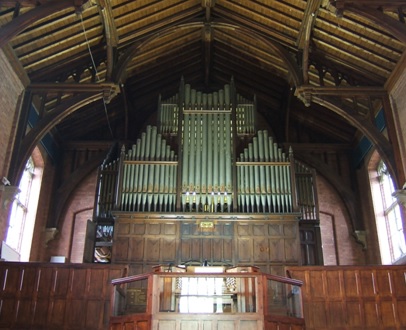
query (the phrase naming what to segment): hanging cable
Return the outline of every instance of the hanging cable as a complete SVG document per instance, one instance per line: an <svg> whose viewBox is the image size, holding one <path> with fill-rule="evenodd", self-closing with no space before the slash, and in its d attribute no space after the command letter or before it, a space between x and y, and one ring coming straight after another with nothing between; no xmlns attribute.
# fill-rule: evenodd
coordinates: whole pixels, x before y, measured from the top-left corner
<svg viewBox="0 0 406 330"><path fill-rule="evenodd" d="M89 41L87 37L87 34L83 20L83 16L82 13L79 13L80 18L81 22L82 28L87 46L88 50L92 63L95 73L95 75L97 82L100 82L100 79L98 75L97 67L95 63L93 55L91 50ZM110 123L107 110L107 106L105 101L104 98L102 98L104 107L104 110L108 126L112 139L114 136Z"/></svg>

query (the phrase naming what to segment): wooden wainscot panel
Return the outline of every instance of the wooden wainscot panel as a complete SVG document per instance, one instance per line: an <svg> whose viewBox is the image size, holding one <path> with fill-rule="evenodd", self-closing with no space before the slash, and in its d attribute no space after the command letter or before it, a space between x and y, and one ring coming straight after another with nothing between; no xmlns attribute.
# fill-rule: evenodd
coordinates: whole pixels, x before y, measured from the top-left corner
<svg viewBox="0 0 406 330"><path fill-rule="evenodd" d="M378 266L374 267L362 266L331 266L327 267L286 267L291 277L304 281L302 289L304 314L306 322L306 329L310 330L333 329L367 329L406 329L406 295L406 266Z"/></svg>
<svg viewBox="0 0 406 330"><path fill-rule="evenodd" d="M253 240L250 238L243 238L239 237L238 239L237 237L237 256L236 256L239 263L252 264L253 250Z"/></svg>
<svg viewBox="0 0 406 330"><path fill-rule="evenodd" d="M160 263L160 252L161 248L159 236L158 238L154 238L148 237L145 242L145 256L146 260L156 263Z"/></svg>
<svg viewBox="0 0 406 330"><path fill-rule="evenodd" d="M106 330L108 325L110 298L110 281L114 278L121 277L127 273L127 267L123 265L66 264L32 263L15 263L1 262L0 267L0 274L2 274L3 290L0 291L0 329L64 329L69 330L78 329Z"/></svg>
<svg viewBox="0 0 406 330"><path fill-rule="evenodd" d="M114 243L112 251L112 262L128 262L130 261L130 257L129 252L133 250L131 249L130 248L130 238L128 237L121 237L117 235L118 236L114 238Z"/></svg>

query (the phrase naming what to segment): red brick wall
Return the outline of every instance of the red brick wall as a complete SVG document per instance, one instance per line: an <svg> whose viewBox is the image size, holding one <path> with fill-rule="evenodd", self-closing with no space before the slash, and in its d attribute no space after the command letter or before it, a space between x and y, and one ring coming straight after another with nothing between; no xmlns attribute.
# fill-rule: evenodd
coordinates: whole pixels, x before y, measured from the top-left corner
<svg viewBox="0 0 406 330"><path fill-rule="evenodd" d="M320 222L320 227L322 239L324 265L361 265L365 264L365 252L362 245L358 243L353 235L353 230L348 213L343 202L334 189L324 178L319 175L317 177L317 186L319 202Z"/></svg>
<svg viewBox="0 0 406 330"><path fill-rule="evenodd" d="M394 120L396 127L397 131L397 135L399 142L400 151L402 162L402 169L405 174L406 172L406 115L406 72L404 69L398 81L389 92L390 92L390 96L393 110Z"/></svg>
<svg viewBox="0 0 406 330"><path fill-rule="evenodd" d="M0 131L0 179L7 176L13 144L13 138L15 133L16 109L18 109L19 101L21 95L24 89L24 86L21 80L9 63L8 58L4 50L0 48ZM7 222L9 209L7 208L0 207L0 238L2 241L5 237L7 228ZM3 192L0 190L0 203L3 204ZM19 183L12 182L11 184L15 185Z"/></svg>
<svg viewBox="0 0 406 330"><path fill-rule="evenodd" d="M51 213L52 199L53 194L50 193L53 189L56 173L55 165L47 158L45 153L42 153L45 161L41 185L40 197L38 202L37 215L33 235L33 239L31 249L30 261L48 261L46 243L46 231L48 219L52 217Z"/></svg>
<svg viewBox="0 0 406 330"><path fill-rule="evenodd" d="M57 228L59 232L54 240L50 241L46 249L46 253L42 256L42 261L48 261L52 255L65 256L69 262L71 259L72 244L77 243L73 241L75 222L85 224L87 223L82 218L91 215L93 210L97 179L97 170L94 170L90 175L85 178L73 193L62 218ZM75 227L79 231L78 236L82 236L86 229L84 225ZM76 261L79 257L76 253L71 260Z"/></svg>

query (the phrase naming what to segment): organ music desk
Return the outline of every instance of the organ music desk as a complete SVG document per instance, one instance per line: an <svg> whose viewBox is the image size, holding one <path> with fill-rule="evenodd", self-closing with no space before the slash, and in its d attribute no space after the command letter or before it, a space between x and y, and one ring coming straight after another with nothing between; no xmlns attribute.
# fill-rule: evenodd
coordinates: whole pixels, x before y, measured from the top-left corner
<svg viewBox="0 0 406 330"><path fill-rule="evenodd" d="M231 268L203 266L192 267L158 266L151 273L126 277L113 280L110 325L110 330L149 329L169 330L176 329L188 330L197 329L242 329L246 330L255 329L306 329L302 313L301 290L302 282L293 279L262 273L255 267L235 267Z"/></svg>

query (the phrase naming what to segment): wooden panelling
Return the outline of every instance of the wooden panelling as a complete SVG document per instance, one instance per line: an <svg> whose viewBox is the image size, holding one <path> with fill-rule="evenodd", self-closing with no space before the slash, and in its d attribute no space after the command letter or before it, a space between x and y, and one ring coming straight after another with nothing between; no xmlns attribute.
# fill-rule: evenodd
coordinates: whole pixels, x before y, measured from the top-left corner
<svg viewBox="0 0 406 330"><path fill-rule="evenodd" d="M288 271L293 278L305 281L302 288L304 312L306 323L306 330L337 329L406 329L405 309L406 305L406 268L402 266L352 267L338 267L288 267Z"/></svg>
<svg viewBox="0 0 406 330"><path fill-rule="evenodd" d="M220 263L228 265L247 264L262 267L264 271L269 272L273 266L288 264L298 265L300 260L299 245L298 222L291 216L280 216L273 218L253 215L252 220L238 220L217 219L207 219L206 215L196 215L190 219L174 220L173 218L165 219L163 215L149 215L145 221L145 215L129 214L116 212L115 233L113 251L113 262L120 262L143 265L139 268L145 272L149 272L147 265L168 264L200 263L206 260L211 264ZM199 226L201 222L208 222L213 226L205 227Z"/></svg>
<svg viewBox="0 0 406 330"><path fill-rule="evenodd" d="M107 329L109 317L110 295L111 290L110 283L112 279L125 275L127 271L125 265L82 265L26 263L12 263L2 262L0 266L1 287L0 292L0 329Z"/></svg>

